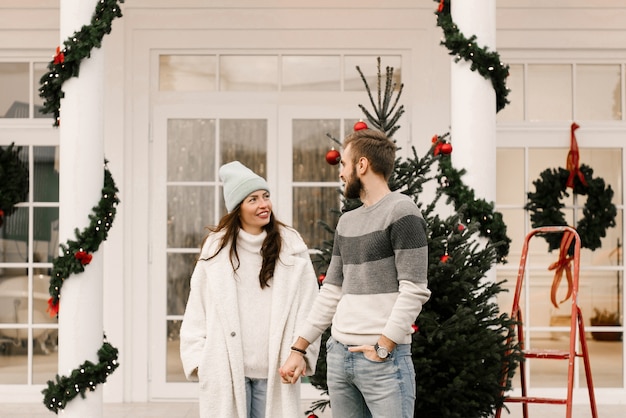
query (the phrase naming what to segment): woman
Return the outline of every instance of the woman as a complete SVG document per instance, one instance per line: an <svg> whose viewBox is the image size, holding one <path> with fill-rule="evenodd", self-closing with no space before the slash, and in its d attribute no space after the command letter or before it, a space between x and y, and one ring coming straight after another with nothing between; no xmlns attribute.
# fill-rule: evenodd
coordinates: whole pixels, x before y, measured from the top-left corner
<svg viewBox="0 0 626 418"><path fill-rule="evenodd" d="M201 253L191 278L191 288L180 332L181 359L187 379L200 382L200 413L201 417L238 418L292 418L300 415L299 385L283 385L277 370L290 354L296 325L304 321L318 291L317 281L305 243L297 232L275 219L266 181L239 162L235 161L221 166L219 173L223 184L225 204L228 212L203 242ZM320 342L309 348L303 354L309 373L314 373Z"/></svg>

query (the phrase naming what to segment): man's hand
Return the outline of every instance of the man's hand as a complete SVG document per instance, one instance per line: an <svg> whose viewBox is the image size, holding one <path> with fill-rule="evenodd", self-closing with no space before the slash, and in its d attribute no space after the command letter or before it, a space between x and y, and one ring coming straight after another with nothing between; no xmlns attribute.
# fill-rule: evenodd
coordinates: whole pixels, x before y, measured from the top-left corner
<svg viewBox="0 0 626 418"><path fill-rule="evenodd" d="M296 352L292 351L290 355L285 362L279 369L279 374L280 374L282 383L289 384L294 384L301 376L305 376L306 370L306 363L303 354Z"/></svg>

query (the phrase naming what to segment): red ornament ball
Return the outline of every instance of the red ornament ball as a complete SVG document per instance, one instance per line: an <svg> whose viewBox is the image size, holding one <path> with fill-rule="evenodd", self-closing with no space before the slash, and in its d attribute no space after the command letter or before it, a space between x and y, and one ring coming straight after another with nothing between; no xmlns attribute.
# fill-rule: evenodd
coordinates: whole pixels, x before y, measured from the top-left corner
<svg viewBox="0 0 626 418"><path fill-rule="evenodd" d="M440 259L440 260L442 263L446 263L449 259L450 257L447 253L443 255L442 255Z"/></svg>
<svg viewBox="0 0 626 418"><path fill-rule="evenodd" d="M355 132L356 131L362 130L368 128L367 124L361 120L357 122L356 122L353 128Z"/></svg>
<svg viewBox="0 0 626 418"><path fill-rule="evenodd" d="M328 164L332 165L336 165L340 162L341 158L339 151L338 151L333 148L327 152L325 157Z"/></svg>
<svg viewBox="0 0 626 418"><path fill-rule="evenodd" d="M417 333L419 330L419 328L416 324L412 324L411 329L412 327L412 333Z"/></svg>
<svg viewBox="0 0 626 418"><path fill-rule="evenodd" d="M313 414L308 415L307 418L318 418L318 417L317 415L312 413Z"/></svg>
<svg viewBox="0 0 626 418"><path fill-rule="evenodd" d="M453 149L451 144L449 143L445 143L441 145L441 153L447 155L451 154L451 153Z"/></svg>
<svg viewBox="0 0 626 418"><path fill-rule="evenodd" d="M322 274L319 275L318 280L318 281L320 284L323 283L324 280L326 275L322 273Z"/></svg>

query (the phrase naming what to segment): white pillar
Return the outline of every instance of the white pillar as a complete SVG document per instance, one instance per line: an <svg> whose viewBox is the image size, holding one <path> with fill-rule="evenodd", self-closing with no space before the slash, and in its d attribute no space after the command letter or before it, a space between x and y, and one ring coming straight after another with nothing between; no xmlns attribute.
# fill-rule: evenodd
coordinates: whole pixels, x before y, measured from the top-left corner
<svg viewBox="0 0 626 418"><path fill-rule="evenodd" d="M104 180L103 121L103 89L104 55L102 49L94 48L91 52L91 57L81 62L79 76L70 78L62 85L66 96L61 102L59 131L60 135L60 192L59 235L60 243L77 239L73 230L83 231L90 223L88 216L100 200ZM69 375L71 371L87 360L98 364L97 352L103 343L103 255L97 251L83 273L72 275L66 280L60 292L59 319L59 348L58 371L60 375ZM84 25L89 25L98 0L60 0L60 45ZM87 391L85 400L78 396L68 403L61 415L67 417L102 417L102 388L99 384L95 392Z"/></svg>
<svg viewBox="0 0 626 418"><path fill-rule="evenodd" d="M496 192L496 103L495 92L490 81L486 79L476 71L472 71L468 62L462 59L458 62L452 61L451 76L451 139L453 147L452 160L457 169L465 168L467 172L463 178L464 183L475 190L477 198L483 198L489 202L495 202ZM467 39L476 34L478 47L488 47L490 51L495 51L496 25L495 18L496 0L452 0L451 5L452 19Z"/></svg>

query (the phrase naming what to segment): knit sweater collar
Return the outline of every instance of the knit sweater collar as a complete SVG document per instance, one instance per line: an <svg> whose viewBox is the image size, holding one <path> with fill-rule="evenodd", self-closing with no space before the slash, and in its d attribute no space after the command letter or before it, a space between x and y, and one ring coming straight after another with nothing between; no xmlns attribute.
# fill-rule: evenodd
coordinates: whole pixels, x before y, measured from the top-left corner
<svg viewBox="0 0 626 418"><path fill-rule="evenodd" d="M258 235L251 234L242 229L239 230L237 245L241 248L250 252L255 253L260 253L261 248L264 240L268 233L264 230Z"/></svg>

